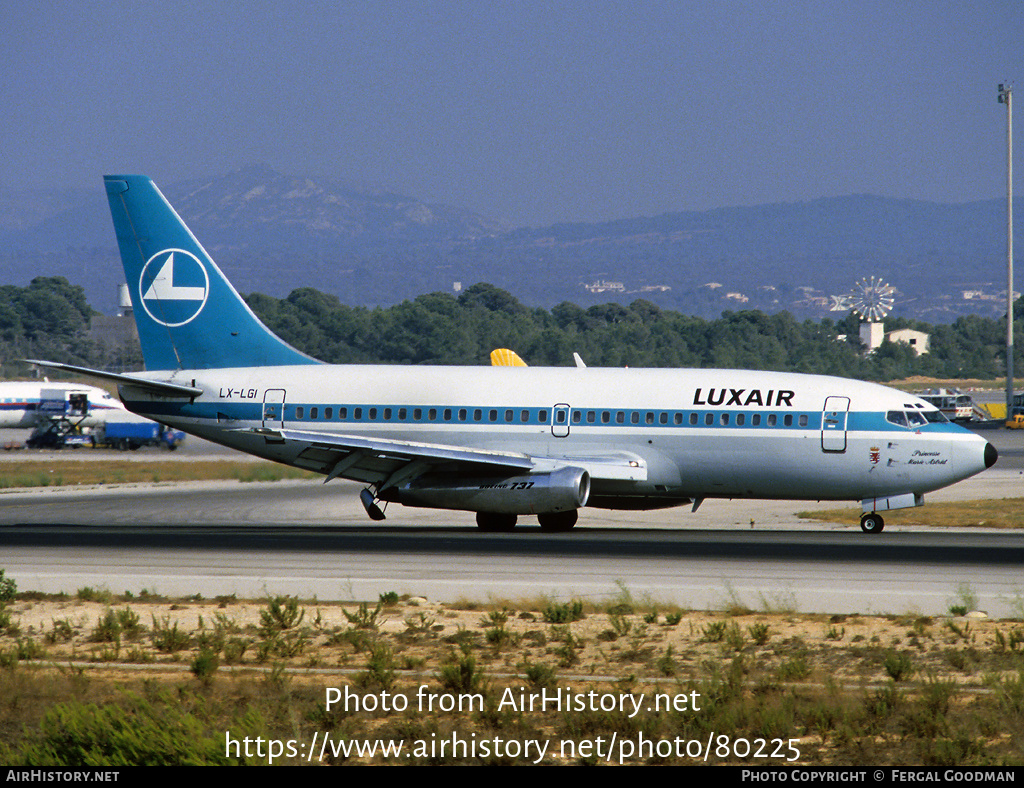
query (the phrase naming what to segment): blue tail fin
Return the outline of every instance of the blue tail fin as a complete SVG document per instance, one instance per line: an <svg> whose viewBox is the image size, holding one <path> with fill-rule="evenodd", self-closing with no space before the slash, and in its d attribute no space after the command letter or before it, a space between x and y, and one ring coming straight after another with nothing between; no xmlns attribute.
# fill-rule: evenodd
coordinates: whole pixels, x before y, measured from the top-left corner
<svg viewBox="0 0 1024 788"><path fill-rule="evenodd" d="M105 176L105 184L145 362L148 370L198 369L308 364L319 363L280 340L255 316L152 181L145 176Z"/></svg>

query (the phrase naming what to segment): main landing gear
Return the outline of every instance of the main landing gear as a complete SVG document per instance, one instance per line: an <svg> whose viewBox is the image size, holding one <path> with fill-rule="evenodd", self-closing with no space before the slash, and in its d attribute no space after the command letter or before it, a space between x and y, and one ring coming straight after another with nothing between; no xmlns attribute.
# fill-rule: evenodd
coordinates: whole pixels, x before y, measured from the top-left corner
<svg viewBox="0 0 1024 788"><path fill-rule="evenodd" d="M516 527L517 517L515 514L509 514L486 512L477 512L476 517L476 521L479 529L485 532L510 532Z"/></svg>
<svg viewBox="0 0 1024 788"><path fill-rule="evenodd" d="M578 513L576 509L566 511L538 514L538 520L542 530L546 532L563 532L572 529L578 519ZM487 532L510 532L515 528L517 521L517 515L486 512L477 512L476 521L480 530Z"/></svg>
<svg viewBox="0 0 1024 788"><path fill-rule="evenodd" d="M872 512L863 514L860 521L861 528L866 533L881 533L884 528L884 519L876 512Z"/></svg>
<svg viewBox="0 0 1024 788"><path fill-rule="evenodd" d="M547 513L538 515L538 520L542 530L550 532L562 532L572 530L578 519L578 512L575 508L566 511Z"/></svg>

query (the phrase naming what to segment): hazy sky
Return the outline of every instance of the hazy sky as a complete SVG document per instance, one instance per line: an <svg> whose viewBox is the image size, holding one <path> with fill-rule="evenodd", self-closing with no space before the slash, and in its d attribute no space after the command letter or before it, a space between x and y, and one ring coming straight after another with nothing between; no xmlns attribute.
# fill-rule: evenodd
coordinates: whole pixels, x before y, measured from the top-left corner
<svg viewBox="0 0 1024 788"><path fill-rule="evenodd" d="M600 219L857 193L959 202L1005 195L1005 108L996 102L996 83L1019 78L1018 128L1024 128L1024 4L1016 0L964 3L960 0L757 2L594 0L570 2L262 2L107 2L6 3L0 38L4 59L0 93L3 163L0 188L65 184L99 186L103 172L142 172L162 183L226 172L249 163L263 162L289 174L351 179L466 208L519 225Z"/></svg>

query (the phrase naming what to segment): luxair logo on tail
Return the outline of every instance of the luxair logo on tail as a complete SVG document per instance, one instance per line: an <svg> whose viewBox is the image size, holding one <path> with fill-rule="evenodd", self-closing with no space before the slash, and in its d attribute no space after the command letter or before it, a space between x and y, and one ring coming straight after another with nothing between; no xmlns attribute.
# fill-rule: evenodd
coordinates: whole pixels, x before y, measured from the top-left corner
<svg viewBox="0 0 1024 788"><path fill-rule="evenodd" d="M206 303L209 292L209 275L200 260L190 252L180 249L165 249L152 256L143 268L139 283L139 292L142 305L146 312L155 322L168 327L175 327L187 324L201 312Z"/></svg>

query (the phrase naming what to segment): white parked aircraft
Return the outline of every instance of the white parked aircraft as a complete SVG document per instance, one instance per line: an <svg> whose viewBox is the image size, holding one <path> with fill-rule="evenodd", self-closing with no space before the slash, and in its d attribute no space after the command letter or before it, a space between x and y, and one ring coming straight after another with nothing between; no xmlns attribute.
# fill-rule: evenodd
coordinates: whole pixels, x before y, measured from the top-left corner
<svg viewBox="0 0 1024 788"><path fill-rule="evenodd" d="M45 422L55 419L66 420L75 426L94 427L105 422L110 414L123 414L125 409L121 402L105 390L88 385L52 382L6 381L0 383L0 428L34 428Z"/></svg>
<svg viewBox="0 0 1024 788"><path fill-rule="evenodd" d="M475 511L479 526L490 531L512 529L519 515L535 515L545 530L571 529L582 506L645 510L691 503L694 511L706 497L862 501L864 531L882 531L882 510L921 505L925 494L983 471L996 461L996 450L983 439L947 421L935 407L914 396L873 384L832 377L738 370L606 369L602 368L327 366L286 345L257 319L150 179L140 176L106 176L105 183L148 371L129 375L93 373L116 383L128 409L207 439L276 461L367 484L360 497L371 518L384 518L378 502Z"/></svg>

